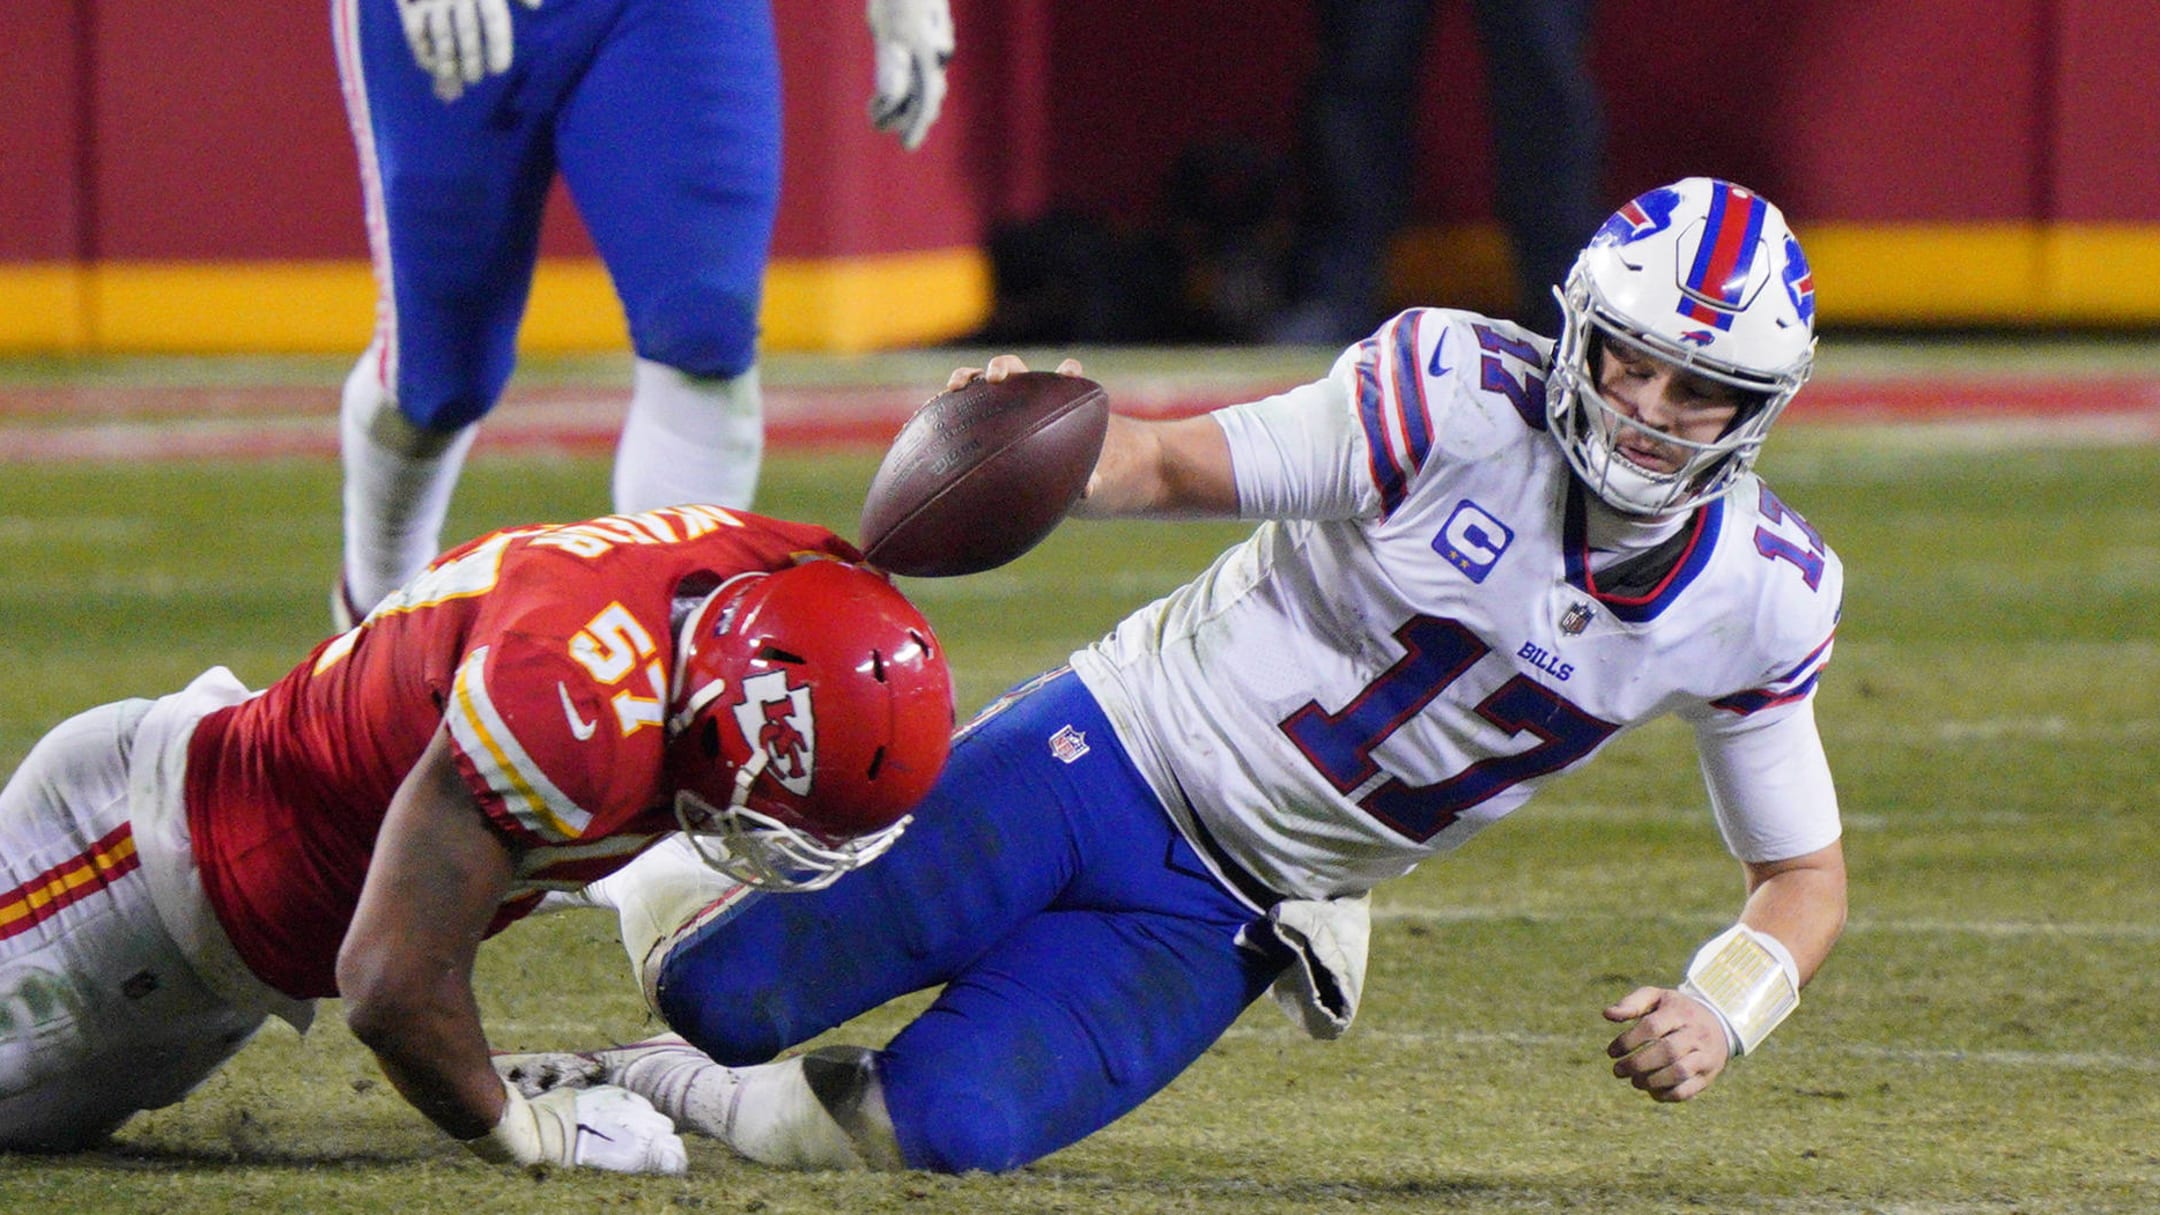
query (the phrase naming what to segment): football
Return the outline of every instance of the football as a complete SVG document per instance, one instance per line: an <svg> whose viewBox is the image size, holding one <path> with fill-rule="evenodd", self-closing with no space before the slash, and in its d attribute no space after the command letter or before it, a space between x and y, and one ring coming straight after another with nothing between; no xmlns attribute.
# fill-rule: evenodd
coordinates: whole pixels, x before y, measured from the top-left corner
<svg viewBox="0 0 2160 1215"><path fill-rule="evenodd" d="M944 577L980 572L1008 563L1034 547L1054 529L1081 495L1103 445L1109 414L1107 395L1099 384L1085 378L1048 372L1023 372L994 383L979 379L930 399L906 421L869 485L860 519L861 547L868 562L896 575Z"/></svg>

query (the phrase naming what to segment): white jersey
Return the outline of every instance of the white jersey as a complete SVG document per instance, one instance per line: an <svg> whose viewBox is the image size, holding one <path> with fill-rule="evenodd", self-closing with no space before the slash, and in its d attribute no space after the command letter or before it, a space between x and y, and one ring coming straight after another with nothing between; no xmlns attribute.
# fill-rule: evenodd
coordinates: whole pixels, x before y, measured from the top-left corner
<svg viewBox="0 0 2160 1215"><path fill-rule="evenodd" d="M1137 612L1071 662L1179 824L1280 894L1311 899L1358 892L1463 843L1627 729L1669 712L1694 723L1713 808L1728 846L1743 861L1779 860L1825 847L1839 836L1836 801L1813 721L1811 695L1830 652L1842 594L1842 566L1818 535L1754 477L1681 523L1670 573L1632 596L1600 592L1587 529L1613 517L1591 502L1545 429L1543 386L1549 342L1509 323L1451 310L1410 310L1343 354L1325 381L1215 414L1229 439L1242 516L1269 520L1187 586Z"/></svg>

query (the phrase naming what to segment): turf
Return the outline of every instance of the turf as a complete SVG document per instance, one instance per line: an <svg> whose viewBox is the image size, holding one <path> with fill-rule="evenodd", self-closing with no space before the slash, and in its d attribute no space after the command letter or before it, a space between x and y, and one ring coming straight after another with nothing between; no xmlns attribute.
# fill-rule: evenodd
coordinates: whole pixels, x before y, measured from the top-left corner
<svg viewBox="0 0 2160 1215"><path fill-rule="evenodd" d="M1316 1045L1260 1006L1169 1091L1095 1137L1009 1177L798 1177L746 1165L699 1141L686 1180L504 1173L469 1159L393 1095L330 1004L307 1039L276 1025L189 1100L131 1122L109 1151L57 1158L0 1157L0 1210L947 1212L1818 1211L1955 1212L2154 1211L2160 1199L2160 826L2152 796L2160 758L2160 459L2151 447L1999 447L1941 441L1936 432L1789 427L1765 464L1777 486L1847 558L1844 628L1819 708L1846 812L1855 919L1797 1016L1698 1102L1658 1107L1609 1077L1597 1008L1636 983L1667 980L1738 905L1738 869L1719 848L1684 733L1647 728L1459 855L1382 889L1367 1005L1347 1040ZM320 636L337 529L332 462L280 462L7 467L0 486L0 767L64 714L117 696L159 694L218 662L259 686ZM1015 566L971 579L909 583L954 654L962 699L972 704L1046 665L1188 575L1241 531L1215 524L1071 524ZM483 950L479 987L493 1040L507 1048L603 1043L650 1032L604 916L562 916L516 927ZM600 512L607 476L599 460L483 454L466 474L452 531ZM768 464L765 508L849 529L875 455L778 455ZM873 1014L843 1036L877 1042L905 1008Z"/></svg>

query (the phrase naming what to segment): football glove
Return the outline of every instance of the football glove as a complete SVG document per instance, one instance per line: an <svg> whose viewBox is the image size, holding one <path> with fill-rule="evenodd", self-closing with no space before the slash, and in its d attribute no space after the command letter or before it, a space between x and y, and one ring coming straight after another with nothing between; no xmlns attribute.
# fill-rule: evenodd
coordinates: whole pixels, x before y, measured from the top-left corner
<svg viewBox="0 0 2160 1215"><path fill-rule="evenodd" d="M396 0L408 43L418 66L433 77L436 96L446 103L455 100L466 86L509 69L513 55L513 30L508 0ZM518 0L529 9L537 9L543 0Z"/></svg>
<svg viewBox="0 0 2160 1215"><path fill-rule="evenodd" d="M688 1154L672 1122L641 1096L617 1087L559 1088L529 1101L506 1083L506 1104L500 1121L488 1134L465 1141L474 1153L491 1162L525 1166L548 1164L631 1173L685 1174Z"/></svg>
<svg viewBox="0 0 2160 1215"><path fill-rule="evenodd" d="M947 0L868 0L867 18L875 45L875 93L868 108L875 129L896 132L907 150L919 148L940 110L946 91L946 68L954 53L955 37Z"/></svg>

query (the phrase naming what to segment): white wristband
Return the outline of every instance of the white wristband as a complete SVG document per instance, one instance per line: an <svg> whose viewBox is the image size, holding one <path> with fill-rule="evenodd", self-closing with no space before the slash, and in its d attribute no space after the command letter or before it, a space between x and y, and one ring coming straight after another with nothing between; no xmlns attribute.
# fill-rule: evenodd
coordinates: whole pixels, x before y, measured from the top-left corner
<svg viewBox="0 0 2160 1215"><path fill-rule="evenodd" d="M1798 969L1788 949L1774 937L1737 923L1702 946L1692 960L1679 990L1705 1003L1723 1024L1734 1056L1751 1053L1799 1004Z"/></svg>
<svg viewBox="0 0 2160 1215"><path fill-rule="evenodd" d="M538 1119L527 1100L505 1081L506 1102L501 1117L490 1131L480 1136L461 1141L477 1156L492 1163L524 1166L537 1163L546 1158Z"/></svg>

